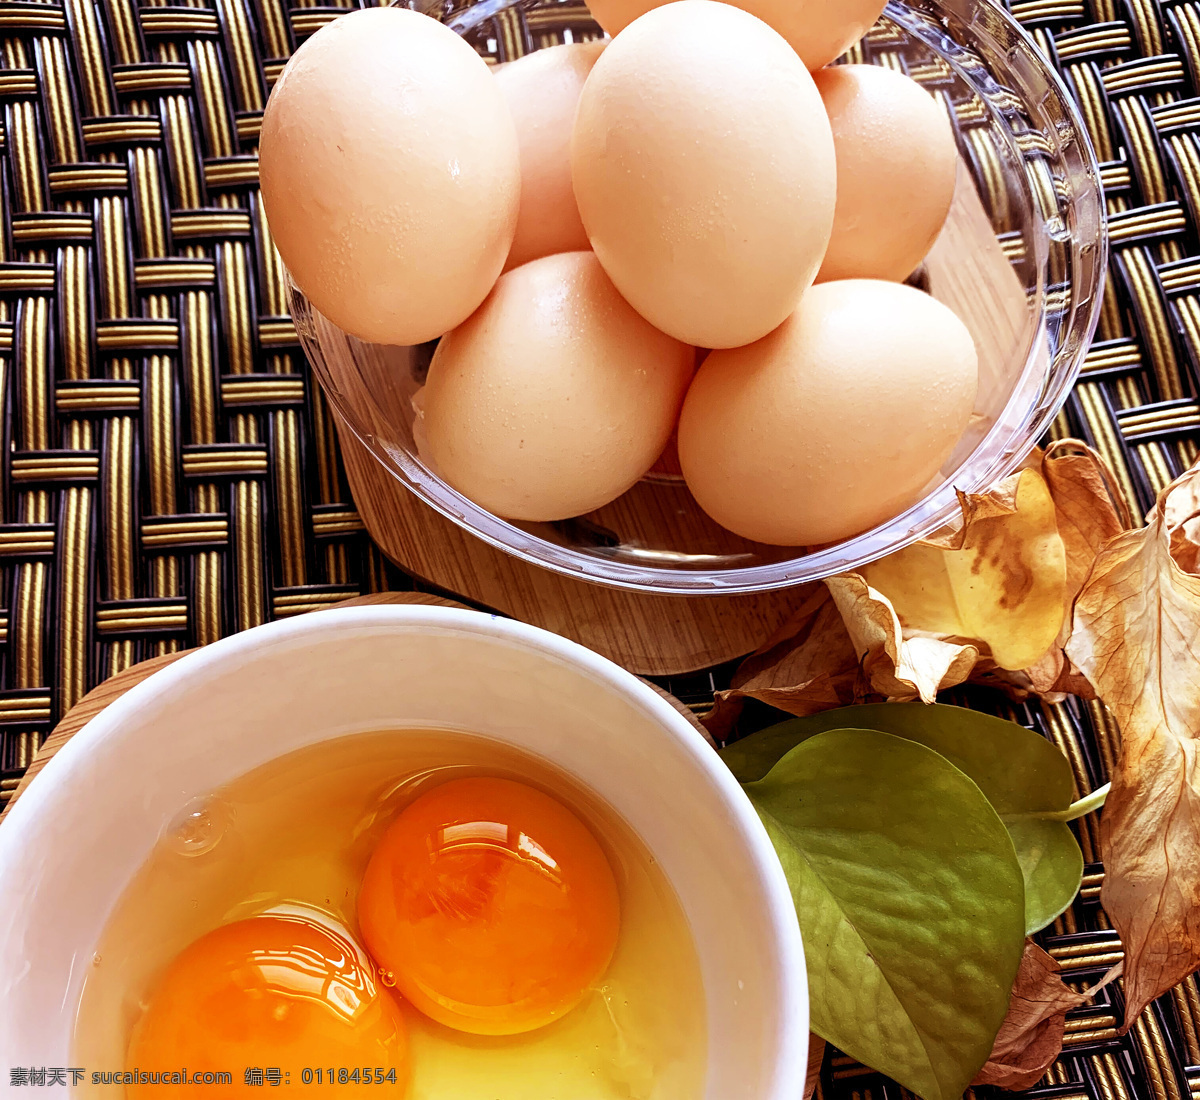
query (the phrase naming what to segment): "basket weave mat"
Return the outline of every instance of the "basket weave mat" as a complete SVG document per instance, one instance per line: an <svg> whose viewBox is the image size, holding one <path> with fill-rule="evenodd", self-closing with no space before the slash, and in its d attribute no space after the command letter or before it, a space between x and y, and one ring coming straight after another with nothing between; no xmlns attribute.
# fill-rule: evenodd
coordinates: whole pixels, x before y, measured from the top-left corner
<svg viewBox="0 0 1200 1100"><path fill-rule="evenodd" d="M278 0L65 0L45 3L0 0L0 411L0 803L11 793L54 723L92 687L140 661L176 652L271 619L315 610L360 594L415 587L370 544L346 487L329 412L300 354L256 190L256 141L265 97L295 44L346 9ZM1078 98L1103 165L1113 247L1110 281L1098 338L1056 432L1085 437L1110 461L1137 516L1200 452L1200 0L1017 0L1010 5ZM1116 1039L1120 987L1069 1017L1066 1053L1031 1097L1059 1100L1177 1100L1200 1095L1200 986L1191 978L1147 1012L1127 1039ZM1084 821L1079 835L1088 864L1082 897L1044 939L1073 982L1093 979L1122 954L1100 905L1095 823ZM1073 762L1081 794L1105 781L1116 735L1096 709L1069 704L1014 713L1061 745ZM597 33L582 5L568 1L491 20L476 44L495 61ZM829 1100L901 1100L904 1090L830 1051L819 1088ZM727 669L663 683L690 704L705 705ZM877 34L865 47L874 58L903 66L903 41Z"/></svg>

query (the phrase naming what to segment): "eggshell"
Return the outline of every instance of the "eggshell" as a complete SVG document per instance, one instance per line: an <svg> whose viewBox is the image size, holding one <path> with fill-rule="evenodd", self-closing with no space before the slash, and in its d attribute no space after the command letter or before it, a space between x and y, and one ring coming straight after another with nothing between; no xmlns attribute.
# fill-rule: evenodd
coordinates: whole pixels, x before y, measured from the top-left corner
<svg viewBox="0 0 1200 1100"><path fill-rule="evenodd" d="M906 279L926 255L944 223L953 199L958 152L948 117L929 93L913 80L896 71L872 65L848 65L829 68L814 75L832 126L836 155L838 188L832 236L817 281L854 278Z"/></svg>
<svg viewBox="0 0 1200 1100"><path fill-rule="evenodd" d="M737 8L712 0L681 0L640 16L615 38L596 63L582 91L572 142L572 177L580 214L597 257L622 294L652 324L683 342L706 347L732 347L758 339L786 319L816 275L831 230L835 195L834 152L828 121L811 76L785 41L765 24Z"/></svg>
<svg viewBox="0 0 1200 1100"><path fill-rule="evenodd" d="M772 27L784 37L811 70L816 70L834 60L863 37L883 11L885 0L738 0L735 6L752 14ZM609 34L615 36L642 14L661 5L653 0L589 0L588 6L593 16Z"/></svg>
<svg viewBox="0 0 1200 1100"><path fill-rule="evenodd" d="M815 545L851 537L893 517L917 501L952 451L970 419L977 386L977 353L969 332L951 310L928 295L902 284L871 280L850 280L813 286L785 324L752 346L712 353L699 370L685 400L678 429L678 449L684 477L697 502L717 523L750 540L781 545Z"/></svg>
<svg viewBox="0 0 1200 1100"><path fill-rule="evenodd" d="M693 349L652 328L621 298L591 252L573 252L544 257L504 274L483 306L469 320L441 339L430 366L423 396L423 434L432 466L445 481L477 504L505 518L534 521L558 520L586 513L620 496L648 471L669 440L685 390L693 374Z"/></svg>
<svg viewBox="0 0 1200 1100"><path fill-rule="evenodd" d="M435 338L464 320L486 296L503 267L516 227L521 179L515 127L487 65L460 37L430 17L399 7L358 10L326 25L296 51L273 90L263 118L259 158L262 194L274 242L295 282L320 312L349 332L368 341L407 345Z"/></svg>
<svg viewBox="0 0 1200 1100"><path fill-rule="evenodd" d="M505 270L552 253L590 249L577 208L571 184L570 139L581 88L606 43L597 41L541 49L501 66L494 75L515 122L520 150L521 172L521 199L516 231Z"/></svg>

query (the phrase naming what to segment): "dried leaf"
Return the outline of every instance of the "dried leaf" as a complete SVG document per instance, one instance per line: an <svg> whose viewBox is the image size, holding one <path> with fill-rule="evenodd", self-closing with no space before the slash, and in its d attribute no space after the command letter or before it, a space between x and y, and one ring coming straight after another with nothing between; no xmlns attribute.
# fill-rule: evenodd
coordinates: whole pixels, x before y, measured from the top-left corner
<svg viewBox="0 0 1200 1100"><path fill-rule="evenodd" d="M1063 648L1065 638L1027 669L1014 675L1021 677L1027 689L1025 697L1034 693L1050 703L1060 702L1068 695L1075 695L1087 699L1095 699L1095 692L1088 680L1082 676L1067 657Z"/></svg>
<svg viewBox="0 0 1200 1100"><path fill-rule="evenodd" d="M900 620L888 598L868 585L861 575L851 573L829 578L826 583L840 612L862 668L875 692L896 700L920 699L927 703L935 701L938 690L961 683L966 679L979 656L979 650L971 645L961 645L926 636L903 638Z"/></svg>
<svg viewBox="0 0 1200 1100"><path fill-rule="evenodd" d="M998 667L1011 670L1025 669L1049 649L1058 637L1064 619L1066 574L1065 550L1057 526L1054 500L1040 472L1030 468L1018 474L1013 514L980 520L966 528L962 550L945 554L946 566L968 637L983 640Z"/></svg>
<svg viewBox="0 0 1200 1100"><path fill-rule="evenodd" d="M1011 1090L1027 1089L1035 1085L1059 1056L1063 1045L1066 1013L1086 1002L1120 973L1120 964L1109 971L1101 981L1083 993L1076 993L1060 979L1060 965L1032 940L1028 940L1019 968L1007 1014L998 1034L990 1057L973 1082L973 1086L992 1085Z"/></svg>
<svg viewBox="0 0 1200 1100"><path fill-rule="evenodd" d="M1067 441L1031 455L1023 468L986 494L960 495L960 516L933 538L851 573L808 587L808 598L777 633L744 662L728 691L719 692L705 725L719 741L729 735L748 696L800 717L875 697L932 701L937 692L969 680L1001 688L1016 699L1068 691L1091 695L1091 687L1064 658L1065 615L1099 547L1120 525L1103 462L1082 443Z"/></svg>
<svg viewBox="0 0 1200 1100"><path fill-rule="evenodd" d="M1200 574L1196 573L1197 545L1190 531L1200 494L1200 468L1195 467L1162 492L1145 528L1120 534L1102 550L1076 603L1068 654L1106 703L1122 731L1122 747L1102 821L1102 846L1106 872L1101 901L1125 944L1126 1031L1145 1006L1200 966L1200 723Z"/></svg>
<svg viewBox="0 0 1200 1100"><path fill-rule="evenodd" d="M740 712L743 698L754 698L789 713L803 716L861 700L859 661L836 605L824 584L812 584L804 602L766 643L744 661L734 676L730 690L716 692L714 708L703 722L718 741L727 737Z"/></svg>
<svg viewBox="0 0 1200 1100"><path fill-rule="evenodd" d="M1006 1018L999 1031L990 1057L971 1084L977 1086L990 1084L1013 1090L1033 1087L1062 1051L1066 1012L1087 1000L1066 986L1059 976L1061 966L1048 954L1031 940L1026 943Z"/></svg>
<svg viewBox="0 0 1200 1100"><path fill-rule="evenodd" d="M970 529L977 523L994 519L1001 519L1017 511L1016 500L1020 475L1024 469L1040 460L1040 452L1034 452L1034 456L1018 471L1004 479L988 492L980 494L968 494L958 491L958 497L961 513L944 528L924 540L926 545L945 550L959 550L963 548Z"/></svg>
<svg viewBox="0 0 1200 1100"><path fill-rule="evenodd" d="M999 669L988 661L982 659L972 672L968 682L995 689L1004 693L1014 702L1023 703L1038 694L1034 688L1027 670L1016 671ZM1052 699L1049 701L1061 701L1061 699Z"/></svg>
<svg viewBox="0 0 1200 1100"><path fill-rule="evenodd" d="M1171 553L1177 565L1186 572L1193 573L1200 572L1197 567L1200 554L1200 486L1193 480L1182 480L1176 490L1167 497L1164 512L1165 523L1171 532Z"/></svg>
<svg viewBox="0 0 1200 1100"><path fill-rule="evenodd" d="M1065 610L1066 564L1064 546L1057 528L1055 502L1040 472L1028 468L1005 480L994 494L962 498L964 523L945 550L929 544L910 547L866 567L862 572L872 586L887 594L908 634L923 633L977 643L977 649L988 654L999 668L1017 670L1028 667L1049 651L1061 634Z"/></svg>
<svg viewBox="0 0 1200 1100"><path fill-rule="evenodd" d="M910 630L919 630L939 637L963 637L965 628L958 609L950 579L944 564L948 551L922 541L861 568L861 574L872 587L887 594L903 625Z"/></svg>
<svg viewBox="0 0 1200 1100"><path fill-rule="evenodd" d="M1094 451L1077 440L1063 440L1048 447L1040 468L1054 502L1058 532L1063 541L1066 557L1067 597L1073 601L1082 588L1097 554L1107 541L1133 525L1128 508L1118 490L1113 487L1113 479L1104 460Z"/></svg>
<svg viewBox="0 0 1200 1100"><path fill-rule="evenodd" d="M817 1086L824 1059L826 1045L824 1039L810 1032L809 1040L806 1083L804 1093L804 1100L810 1100L814 1094Z"/></svg>
<svg viewBox="0 0 1200 1100"><path fill-rule="evenodd" d="M1052 445L1047 451L1040 468L1054 501L1058 531L1063 542L1066 563L1065 616L1058 643L1027 669L1033 689L1044 696L1062 693L1093 697L1094 693L1089 683L1067 659L1064 651L1072 626L1072 608L1098 554L1106 542L1132 525L1129 511L1104 460L1094 451L1079 441L1063 440Z"/></svg>

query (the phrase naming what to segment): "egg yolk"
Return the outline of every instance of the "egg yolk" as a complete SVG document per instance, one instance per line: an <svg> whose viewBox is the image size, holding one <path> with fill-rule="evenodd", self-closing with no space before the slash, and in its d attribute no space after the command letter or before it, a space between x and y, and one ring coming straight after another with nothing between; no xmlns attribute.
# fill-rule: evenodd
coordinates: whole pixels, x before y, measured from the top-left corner
<svg viewBox="0 0 1200 1100"><path fill-rule="evenodd" d="M392 972L398 989L425 1015L457 1030L486 1035L518 1034L543 1026L566 1014L604 974L616 945L620 922L617 884L604 852L585 824L556 800L524 784L494 777L452 780L416 798L392 823L369 861L358 900L358 917L365 943L378 963Z"/></svg>
<svg viewBox="0 0 1200 1100"><path fill-rule="evenodd" d="M246 1072L252 1069L278 1069L289 1095L330 1095L329 1068L368 1067L372 1077L405 1090L408 1079L408 1042L400 1010L387 991L378 988L365 954L338 927L291 913L263 915L222 926L196 940L172 961L132 1034L126 1067L152 1073L186 1069L188 1077L208 1071L227 1071L233 1080L225 1084L127 1084L131 1098L228 1097L261 1095L263 1081ZM322 1082L316 1080L316 1068L322 1068Z"/></svg>

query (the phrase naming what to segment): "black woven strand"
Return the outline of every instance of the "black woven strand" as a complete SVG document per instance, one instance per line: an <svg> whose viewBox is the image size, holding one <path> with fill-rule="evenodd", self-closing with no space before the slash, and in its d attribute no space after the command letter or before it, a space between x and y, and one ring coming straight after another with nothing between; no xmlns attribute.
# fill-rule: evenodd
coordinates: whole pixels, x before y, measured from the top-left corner
<svg viewBox="0 0 1200 1100"><path fill-rule="evenodd" d="M346 486L329 412L300 355L257 194L256 140L265 98L295 45L347 9L274 0L188 0L187 6L110 0L33 3L0 3L0 141L0 408L0 803L11 793L48 730L90 687L134 663L367 592L414 586L369 543ZM1085 437L1109 459L1138 517L1168 481L1196 460L1200 434L1200 4L1131 0L1022 0L1011 7L1078 99L1100 157L1112 227L1110 283L1098 339L1054 434ZM1200 1092L1200 987L1191 979L1151 1008L1126 1039L1115 1038L1122 1011L1119 985L1070 1015L1065 1055L1029 1096L1044 1100L1182 1100ZM1121 947L1097 901L1102 876L1093 822L1077 826L1088 867L1081 899L1042 939L1076 985L1091 982L1121 955ZM485 20L471 40L492 61L510 60L543 45L595 37L597 29L579 3L545 3ZM1075 766L1080 794L1103 783L1115 752L1115 732L1097 707L1073 703L1007 712L1061 744ZM831 1050L817 1094L831 1100L899 1100L906 1091ZM666 683L687 701L703 707L730 672L728 668ZM956 700L1006 713L999 700L969 694ZM868 53L896 49L886 34L863 45Z"/></svg>

